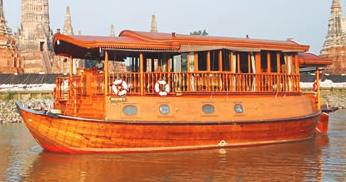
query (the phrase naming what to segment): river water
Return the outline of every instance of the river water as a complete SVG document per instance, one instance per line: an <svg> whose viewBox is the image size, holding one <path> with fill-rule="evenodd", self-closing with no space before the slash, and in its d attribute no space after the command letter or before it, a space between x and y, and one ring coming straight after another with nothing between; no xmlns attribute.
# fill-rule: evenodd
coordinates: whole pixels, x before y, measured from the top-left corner
<svg viewBox="0 0 346 182"><path fill-rule="evenodd" d="M320 136L310 141L294 143L249 147L181 152L152 153L136 154L88 155L67 155L44 152L31 136L23 124L0 125L0 181L35 181L88 182L119 181L123 182L130 181L204 181L296 181L346 181L346 110L331 114L330 129L329 136Z"/></svg>

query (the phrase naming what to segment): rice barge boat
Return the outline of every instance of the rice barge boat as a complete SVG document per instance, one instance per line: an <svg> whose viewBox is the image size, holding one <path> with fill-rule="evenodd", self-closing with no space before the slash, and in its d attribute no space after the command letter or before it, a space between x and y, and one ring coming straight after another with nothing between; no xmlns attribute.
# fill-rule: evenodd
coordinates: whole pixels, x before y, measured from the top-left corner
<svg viewBox="0 0 346 182"><path fill-rule="evenodd" d="M17 103L18 109L28 129L40 145L47 151L63 153L118 153L183 150L269 144L300 141L311 139L317 132L327 133L328 116L322 113L320 108L319 75L321 68L331 62L307 53L309 46L299 44L291 40L280 41L204 36L193 36L170 33L151 33L125 30L117 37L81 36L70 36L57 33L54 37L54 50L56 55L64 56L70 65L70 75L57 78L54 94L54 108L42 111L30 109L21 103ZM300 67L313 66L317 69L315 90L309 93L303 93L300 89Z"/></svg>

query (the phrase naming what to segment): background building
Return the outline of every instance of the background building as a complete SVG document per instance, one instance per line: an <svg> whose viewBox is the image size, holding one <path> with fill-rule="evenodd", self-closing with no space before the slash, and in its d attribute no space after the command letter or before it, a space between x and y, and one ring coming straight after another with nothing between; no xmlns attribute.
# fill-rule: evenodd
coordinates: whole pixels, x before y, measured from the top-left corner
<svg viewBox="0 0 346 182"><path fill-rule="evenodd" d="M343 15L342 8L340 0L332 0L331 14L328 26L328 34L325 41L323 48L321 51L321 56L328 58L333 60L333 64L328 67L328 72L332 74L346 74L346 19Z"/></svg>
<svg viewBox="0 0 346 182"><path fill-rule="evenodd" d="M52 32L50 28L49 15L49 11L48 0L21 0L21 23L16 36L18 43L18 47L23 60L24 73L50 73L52 69L52 59L53 55L51 51L52 49L51 41L52 39Z"/></svg>
<svg viewBox="0 0 346 182"><path fill-rule="evenodd" d="M3 0L0 0L0 73L23 73L23 70L21 62L21 58L17 49L15 40L11 33L11 31L7 25L3 9Z"/></svg>

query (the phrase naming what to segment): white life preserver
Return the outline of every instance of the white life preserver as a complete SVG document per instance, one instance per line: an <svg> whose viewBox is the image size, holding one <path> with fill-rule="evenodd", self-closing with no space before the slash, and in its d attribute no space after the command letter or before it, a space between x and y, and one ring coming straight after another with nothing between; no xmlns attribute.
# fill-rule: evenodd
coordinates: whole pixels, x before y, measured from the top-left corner
<svg viewBox="0 0 346 182"><path fill-rule="evenodd" d="M122 96L126 96L128 90L128 86L126 82L121 79L117 79L119 80L116 80L113 82L112 89L114 93L115 94L121 97Z"/></svg>
<svg viewBox="0 0 346 182"><path fill-rule="evenodd" d="M167 96L170 92L170 87L165 80L160 80L156 82L155 87L155 92L159 94L161 96Z"/></svg>

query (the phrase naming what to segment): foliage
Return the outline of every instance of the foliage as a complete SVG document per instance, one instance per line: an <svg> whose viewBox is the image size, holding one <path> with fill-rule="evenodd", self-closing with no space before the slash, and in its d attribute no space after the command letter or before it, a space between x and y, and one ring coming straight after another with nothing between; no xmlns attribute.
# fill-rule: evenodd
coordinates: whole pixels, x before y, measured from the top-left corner
<svg viewBox="0 0 346 182"><path fill-rule="evenodd" d="M204 36L208 36L208 32L204 29L203 31L201 30L190 32L190 35L197 35Z"/></svg>
<svg viewBox="0 0 346 182"><path fill-rule="evenodd" d="M15 95L17 95L13 92L7 92L4 98L4 100L8 101L13 100L15 99Z"/></svg>

